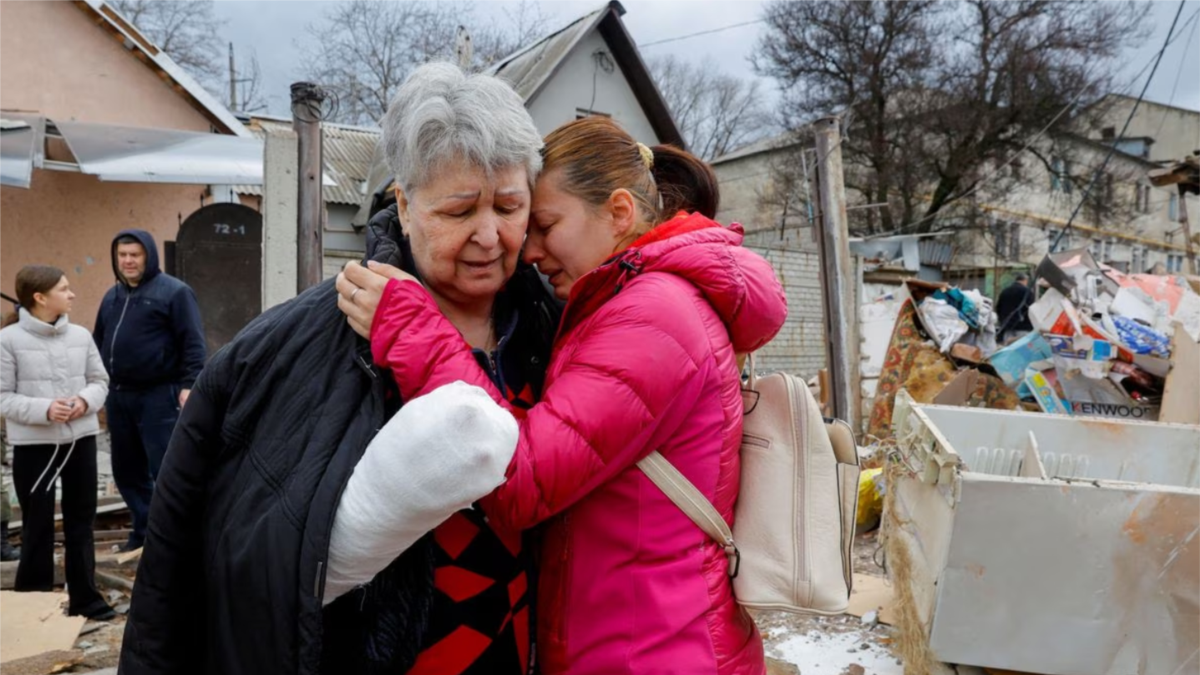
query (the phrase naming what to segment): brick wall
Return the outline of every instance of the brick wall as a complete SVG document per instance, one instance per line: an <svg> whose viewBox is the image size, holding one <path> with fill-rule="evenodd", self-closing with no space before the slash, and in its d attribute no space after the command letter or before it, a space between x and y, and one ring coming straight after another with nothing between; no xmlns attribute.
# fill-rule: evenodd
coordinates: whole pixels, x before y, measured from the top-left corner
<svg viewBox="0 0 1200 675"><path fill-rule="evenodd" d="M826 341L821 294L819 255L813 252L775 245L779 233L775 232L761 236L752 235L747 238L746 246L762 255L772 264L784 287L788 302L788 316L784 326L774 340L766 346L756 358L760 370L781 370L809 378L825 366Z"/></svg>

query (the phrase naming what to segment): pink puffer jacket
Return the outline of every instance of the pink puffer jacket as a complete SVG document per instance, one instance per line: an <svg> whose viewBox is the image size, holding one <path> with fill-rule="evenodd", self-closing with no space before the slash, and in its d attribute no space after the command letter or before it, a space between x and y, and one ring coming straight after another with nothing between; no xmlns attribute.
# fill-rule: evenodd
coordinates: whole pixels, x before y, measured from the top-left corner
<svg viewBox="0 0 1200 675"><path fill-rule="evenodd" d="M724 228L700 215L681 215L656 228L615 259L581 278L575 285L560 328L542 400L521 419L519 444L505 484L483 502L484 510L501 526L523 529L548 521L541 558L538 597L538 655L544 674L705 673L761 675L765 669L762 641L752 620L734 600L725 554L634 465L655 448L684 473L731 523L738 490L743 407L735 354L755 350L774 336L785 320L786 304L781 285L767 262L742 246L741 227ZM391 369L407 399L459 379L481 386L504 404L456 330L446 321L427 292L414 282L389 282L371 328L375 362Z"/></svg>

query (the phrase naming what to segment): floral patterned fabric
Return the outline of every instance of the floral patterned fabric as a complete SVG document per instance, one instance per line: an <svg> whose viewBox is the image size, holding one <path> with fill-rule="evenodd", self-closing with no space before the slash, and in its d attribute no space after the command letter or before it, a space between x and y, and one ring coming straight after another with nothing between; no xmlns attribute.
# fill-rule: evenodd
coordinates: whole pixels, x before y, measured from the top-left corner
<svg viewBox="0 0 1200 675"><path fill-rule="evenodd" d="M906 388L917 402L929 403L958 372L953 362L935 347L918 322L915 304L908 299L900 308L882 369L867 430L867 436L882 440L892 438L892 417L896 393L902 388ZM1012 410L1020 407L1020 401L1015 392L997 377L982 372L975 389L965 406Z"/></svg>

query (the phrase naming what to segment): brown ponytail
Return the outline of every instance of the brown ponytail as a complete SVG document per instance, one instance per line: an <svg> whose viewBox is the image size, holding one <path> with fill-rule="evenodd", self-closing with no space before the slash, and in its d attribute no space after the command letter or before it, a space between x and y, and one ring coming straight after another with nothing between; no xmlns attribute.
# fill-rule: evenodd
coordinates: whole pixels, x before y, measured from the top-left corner
<svg viewBox="0 0 1200 675"><path fill-rule="evenodd" d="M652 173L661 198L660 221L669 218L679 211L697 212L709 218L715 218L719 205L719 189L715 175L709 165L690 153L670 145L658 145L653 148L653 164Z"/></svg>
<svg viewBox="0 0 1200 675"><path fill-rule="evenodd" d="M715 216L719 201L716 179L710 167L693 155L673 146L659 145L652 149L652 157L645 157L637 141L609 117L589 116L560 126L545 138L543 175L558 168L563 170L563 190L595 206L606 202L615 190L624 188L633 195L642 218L638 233L644 233L681 210L698 212L710 218Z"/></svg>
<svg viewBox="0 0 1200 675"><path fill-rule="evenodd" d="M15 290L19 304L28 311L32 311L36 304L35 295L39 293L45 294L52 290L63 278L65 274L62 270L56 267L45 265L29 265L20 269L16 276ZM3 327L16 323L19 317L19 312L15 311L5 317Z"/></svg>

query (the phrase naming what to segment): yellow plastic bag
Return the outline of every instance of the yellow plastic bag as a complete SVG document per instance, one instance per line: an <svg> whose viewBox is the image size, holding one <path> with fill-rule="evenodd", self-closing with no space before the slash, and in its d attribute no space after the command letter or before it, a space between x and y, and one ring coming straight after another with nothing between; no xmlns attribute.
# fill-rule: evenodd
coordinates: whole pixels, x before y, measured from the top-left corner
<svg viewBox="0 0 1200 675"><path fill-rule="evenodd" d="M882 468L862 470L859 480L858 505L856 523L856 532L860 534L874 530L879 526L883 507L883 481Z"/></svg>

